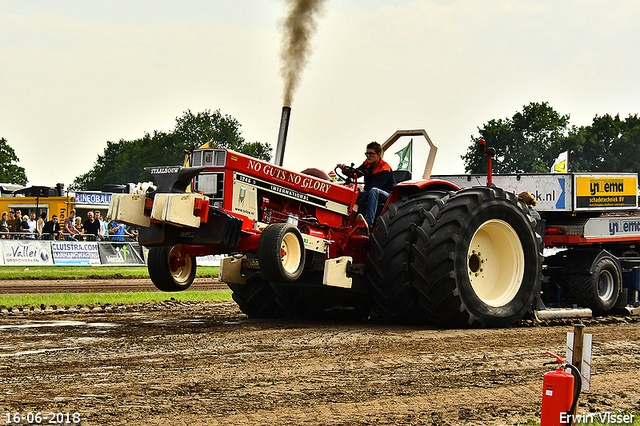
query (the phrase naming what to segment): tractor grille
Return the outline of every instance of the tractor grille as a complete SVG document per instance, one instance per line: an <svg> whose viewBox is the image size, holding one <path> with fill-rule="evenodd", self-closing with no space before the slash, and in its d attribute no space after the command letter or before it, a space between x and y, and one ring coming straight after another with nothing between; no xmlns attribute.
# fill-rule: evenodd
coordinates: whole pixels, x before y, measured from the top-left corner
<svg viewBox="0 0 640 426"><path fill-rule="evenodd" d="M204 149L200 150L195 150L193 153L192 162L192 166L219 167L224 167L226 164L226 150Z"/></svg>
<svg viewBox="0 0 640 426"><path fill-rule="evenodd" d="M210 198L212 203L216 201L223 201L224 176L224 172L202 172L194 178L194 188L197 192L201 192Z"/></svg>

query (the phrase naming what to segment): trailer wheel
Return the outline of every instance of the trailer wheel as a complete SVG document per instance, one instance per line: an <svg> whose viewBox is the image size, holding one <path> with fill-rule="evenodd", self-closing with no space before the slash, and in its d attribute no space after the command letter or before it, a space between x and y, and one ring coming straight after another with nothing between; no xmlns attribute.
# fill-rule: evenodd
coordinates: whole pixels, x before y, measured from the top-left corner
<svg viewBox="0 0 640 426"><path fill-rule="evenodd" d="M416 277L414 284L420 295L420 304L425 308L431 321L440 326L447 327L488 326L509 326L517 322L536 307L540 296L542 253L542 238L534 231L535 223L526 206L513 194L498 188L477 187L460 191L444 198L435 223L426 223L419 229L417 242L414 247L416 254L412 267Z"/></svg>
<svg viewBox="0 0 640 426"><path fill-rule="evenodd" d="M375 309L390 321L406 324L424 324L428 322L425 309L419 304L418 295L413 286L414 276L411 271L410 267L415 255L411 245L417 241L421 223L425 221L429 222L436 219L430 211L446 193L445 191L430 191L405 197L389 205L386 211L377 219L375 228L371 236L371 248L368 257L369 268L368 277L372 290Z"/></svg>
<svg viewBox="0 0 640 426"><path fill-rule="evenodd" d="M592 274L571 274L568 278L568 287L571 301L576 303L582 307L590 308L594 315L604 315L614 306L620 293L621 283L621 276L620 271L616 263L610 256L607 255L600 258L592 268Z"/></svg>
<svg viewBox="0 0 640 426"><path fill-rule="evenodd" d="M183 291L190 287L194 280L196 273L196 265L195 258L185 254L184 261L180 260L183 245L179 244L172 247L167 246L155 247L151 248L148 255L148 269L151 280L158 289L165 292L170 292Z"/></svg>
<svg viewBox="0 0 640 426"><path fill-rule="evenodd" d="M258 259L261 271L266 280L277 282L292 282L297 280L303 272L305 260L305 252L304 243L300 232L294 225L287 223L276 223L270 225L265 228L259 238L257 251Z"/></svg>
<svg viewBox="0 0 640 426"><path fill-rule="evenodd" d="M260 318L275 319L284 318L286 315L277 303L275 296L270 287L270 283L257 273L255 273L249 277L248 276L245 284L227 284L233 293L232 296L234 300L238 305L243 313L252 318Z"/></svg>

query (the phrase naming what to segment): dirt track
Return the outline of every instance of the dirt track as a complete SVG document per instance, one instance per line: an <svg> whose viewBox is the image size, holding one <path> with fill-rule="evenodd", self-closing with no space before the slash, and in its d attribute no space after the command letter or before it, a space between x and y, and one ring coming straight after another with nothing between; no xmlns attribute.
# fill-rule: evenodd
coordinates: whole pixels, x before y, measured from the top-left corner
<svg viewBox="0 0 640 426"><path fill-rule="evenodd" d="M27 280L0 280L0 294L31 294L54 293L99 293L132 292L137 291L154 292L158 291L149 278L123 279L111 279L99 278L97 279L67 279L55 280L49 279ZM229 289L225 284L216 279L197 277L191 288L193 290L206 291L210 290Z"/></svg>
<svg viewBox="0 0 640 426"><path fill-rule="evenodd" d="M446 425L514 424L539 417L543 373L550 370L544 350L562 353L569 325L517 327L508 329L448 330L395 326L376 322L338 324L248 320L233 303L189 304L167 302L145 306L86 307L73 311L50 311L0 312L0 417L5 424L8 412L79 413L81 424L189 425L196 424L375 425L423 424ZM640 362L640 323L637 317L608 320L610 324L589 324L585 332L594 334L593 388L581 398L580 413L625 410L640 412L640 395L637 367Z"/></svg>

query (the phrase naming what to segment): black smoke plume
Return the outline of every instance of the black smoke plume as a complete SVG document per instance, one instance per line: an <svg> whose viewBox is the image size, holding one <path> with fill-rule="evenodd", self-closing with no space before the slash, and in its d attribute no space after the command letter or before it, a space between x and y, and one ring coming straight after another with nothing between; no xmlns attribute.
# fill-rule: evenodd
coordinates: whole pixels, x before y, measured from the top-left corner
<svg viewBox="0 0 640 426"><path fill-rule="evenodd" d="M316 20L316 14L321 10L324 0L285 0L289 7L289 12L282 24L283 29L282 44L280 54L282 62L281 72L284 82L284 91L283 104L286 106L291 106L293 94L300 81L302 71L307 62L311 51L310 40L317 27Z"/></svg>

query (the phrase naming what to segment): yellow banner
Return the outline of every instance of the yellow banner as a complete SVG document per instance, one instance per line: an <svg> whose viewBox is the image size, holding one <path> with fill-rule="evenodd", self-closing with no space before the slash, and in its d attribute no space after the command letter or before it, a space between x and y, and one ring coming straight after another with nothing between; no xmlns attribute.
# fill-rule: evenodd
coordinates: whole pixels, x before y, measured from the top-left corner
<svg viewBox="0 0 640 426"><path fill-rule="evenodd" d="M635 176L612 176L608 177L602 176L578 176L576 179L576 193L578 197L587 196L635 196L637 192L637 180Z"/></svg>
<svg viewBox="0 0 640 426"><path fill-rule="evenodd" d="M637 206L637 176L576 176L575 186L576 194L576 206L578 209L583 208L625 208Z"/></svg>

